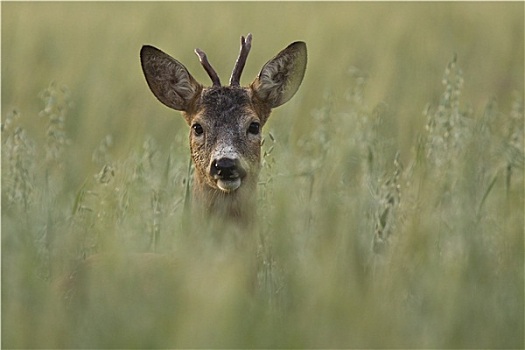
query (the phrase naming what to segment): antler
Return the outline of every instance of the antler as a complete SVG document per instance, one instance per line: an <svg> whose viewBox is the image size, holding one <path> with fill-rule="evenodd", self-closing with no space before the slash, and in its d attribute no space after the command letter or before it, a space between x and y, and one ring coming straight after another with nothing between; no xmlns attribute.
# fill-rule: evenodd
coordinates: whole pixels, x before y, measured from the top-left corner
<svg viewBox="0 0 525 350"><path fill-rule="evenodd" d="M249 33L245 40L244 36L241 36L241 46L239 56L234 67L230 80L230 86L240 86L240 78L244 67L246 62L247 57L251 48L252 33Z"/></svg>
<svg viewBox="0 0 525 350"><path fill-rule="evenodd" d="M202 65L208 74L212 81L214 87L215 86L220 87L221 85L220 79L215 71L209 62L205 53L199 49L198 48L194 51L197 55Z"/></svg>

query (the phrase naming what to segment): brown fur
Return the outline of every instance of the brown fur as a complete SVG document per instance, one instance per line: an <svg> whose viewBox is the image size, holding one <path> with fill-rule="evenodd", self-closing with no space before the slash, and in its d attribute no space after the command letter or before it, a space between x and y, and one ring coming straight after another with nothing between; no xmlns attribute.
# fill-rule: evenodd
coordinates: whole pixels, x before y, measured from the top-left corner
<svg viewBox="0 0 525 350"><path fill-rule="evenodd" d="M213 86L205 89L195 80L183 65L159 50L148 46L143 47L141 54L142 65L147 82L152 92L162 103L171 108L182 111L185 119L190 127L196 124L203 126L205 137L198 137L190 131L190 149L195 168L194 197L199 213L214 214L232 219L236 222L250 222L254 216L256 187L260 166L260 152L261 138L260 134L252 135L247 131L251 123L256 122L262 128L268 119L272 109L288 101L296 92L304 75L306 64L306 45L300 41L290 45L271 60L265 64L257 78L248 87L232 86ZM239 188L230 192L222 190L209 172L215 154L221 154L221 149L229 149L231 156L237 157L246 174Z"/></svg>

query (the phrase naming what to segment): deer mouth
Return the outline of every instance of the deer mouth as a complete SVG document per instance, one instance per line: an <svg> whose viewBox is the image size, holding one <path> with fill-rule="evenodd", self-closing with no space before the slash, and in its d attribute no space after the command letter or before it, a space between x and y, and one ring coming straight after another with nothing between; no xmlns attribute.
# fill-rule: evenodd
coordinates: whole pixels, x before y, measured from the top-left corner
<svg viewBox="0 0 525 350"><path fill-rule="evenodd" d="M238 178L221 179L217 179L217 187L221 190L225 192L232 192L236 190L240 187L242 182L240 177L236 177Z"/></svg>

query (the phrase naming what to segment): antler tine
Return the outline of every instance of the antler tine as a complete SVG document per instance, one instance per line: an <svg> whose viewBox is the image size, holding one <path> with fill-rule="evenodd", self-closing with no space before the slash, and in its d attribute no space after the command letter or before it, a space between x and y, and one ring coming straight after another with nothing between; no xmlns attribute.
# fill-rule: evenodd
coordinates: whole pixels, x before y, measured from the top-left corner
<svg viewBox="0 0 525 350"><path fill-rule="evenodd" d="M251 48L252 33L249 33L245 40L244 36L241 36L241 46L239 56L235 64L230 80L230 86L240 86L240 78L244 67L246 62L247 57Z"/></svg>
<svg viewBox="0 0 525 350"><path fill-rule="evenodd" d="M194 52L196 53L199 58L200 61L205 70L208 74L212 81L214 87L215 86L220 87L221 85L220 79L216 72L213 68L209 62L205 53L201 50L197 48Z"/></svg>

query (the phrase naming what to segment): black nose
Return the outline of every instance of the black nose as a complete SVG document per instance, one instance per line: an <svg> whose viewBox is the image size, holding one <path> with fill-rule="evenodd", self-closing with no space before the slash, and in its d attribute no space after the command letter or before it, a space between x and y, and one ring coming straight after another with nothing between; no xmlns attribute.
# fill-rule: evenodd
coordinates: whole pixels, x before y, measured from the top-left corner
<svg viewBox="0 0 525 350"><path fill-rule="evenodd" d="M217 179L229 180L233 180L240 177L245 177L246 173L240 164L239 160L235 159L227 158L222 158L212 162L212 165L210 171L211 176Z"/></svg>

